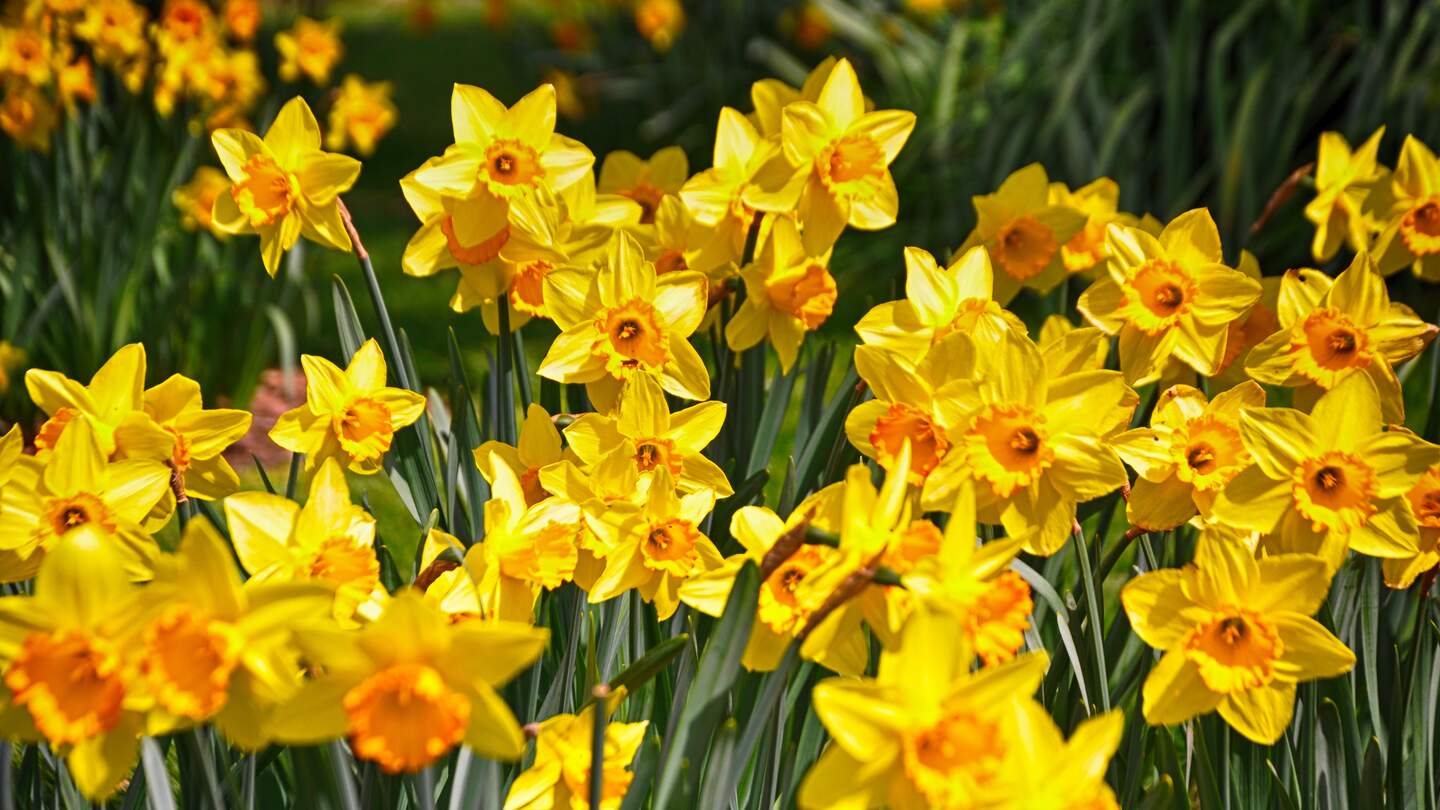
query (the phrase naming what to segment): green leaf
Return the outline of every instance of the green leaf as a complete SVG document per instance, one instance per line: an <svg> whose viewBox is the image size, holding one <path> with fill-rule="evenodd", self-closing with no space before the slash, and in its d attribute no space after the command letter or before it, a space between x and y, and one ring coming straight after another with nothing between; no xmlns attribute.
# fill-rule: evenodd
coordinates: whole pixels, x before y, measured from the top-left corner
<svg viewBox="0 0 1440 810"><path fill-rule="evenodd" d="M683 652L690 639L689 634L683 634L664 640L647 651L645 655L632 664L610 681L612 691L623 687L632 694L663 670L678 656ZM586 701L587 706L594 699Z"/></svg>

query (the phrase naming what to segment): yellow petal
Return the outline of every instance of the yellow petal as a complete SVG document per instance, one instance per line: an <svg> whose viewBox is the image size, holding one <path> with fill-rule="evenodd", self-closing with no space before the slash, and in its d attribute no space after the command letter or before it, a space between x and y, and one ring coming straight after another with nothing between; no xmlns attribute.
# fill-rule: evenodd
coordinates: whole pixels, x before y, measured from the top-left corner
<svg viewBox="0 0 1440 810"><path fill-rule="evenodd" d="M1254 456L1258 466L1272 478L1287 478L1308 459L1317 455L1320 442L1317 421L1297 410L1286 408L1261 408L1242 412L1240 422L1241 433L1246 447ZM1332 426L1324 425L1327 430Z"/></svg>
<svg viewBox="0 0 1440 810"><path fill-rule="evenodd" d="M1241 735L1261 745L1270 745L1278 741L1290 724L1294 709L1296 684L1273 681L1267 686L1228 695L1218 708L1222 717Z"/></svg>
<svg viewBox="0 0 1440 810"><path fill-rule="evenodd" d="M1222 695L1211 691L1206 685L1196 665L1188 660L1182 648L1171 648L1153 667L1143 686L1143 713L1146 721L1153 725L1176 725L1213 710L1222 702Z"/></svg>

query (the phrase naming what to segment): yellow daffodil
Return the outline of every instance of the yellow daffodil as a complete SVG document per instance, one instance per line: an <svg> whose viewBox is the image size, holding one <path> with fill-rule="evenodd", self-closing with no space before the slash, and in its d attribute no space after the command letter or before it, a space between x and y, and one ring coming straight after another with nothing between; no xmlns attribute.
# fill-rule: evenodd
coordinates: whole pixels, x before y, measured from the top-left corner
<svg viewBox="0 0 1440 810"><path fill-rule="evenodd" d="M216 199L230 190L230 183L226 173L212 166L198 166L190 181L176 188L172 195L172 202L181 214L181 225L190 230L205 229L222 240L230 235L215 224L212 214Z"/></svg>
<svg viewBox="0 0 1440 810"><path fill-rule="evenodd" d="M747 295L725 326L725 339L732 350L744 351L768 339L775 346L783 371L787 372L794 363L806 333L818 329L830 316L837 298L836 283L829 270L830 251L828 247L818 254L810 254L793 219L782 217L776 221L755 261L740 271Z"/></svg>
<svg viewBox="0 0 1440 810"><path fill-rule="evenodd" d="M619 231L611 243L604 261L593 272L570 268L553 271L545 275L545 301L553 319L563 330L551 345L539 369L540 376L566 383L586 383L591 399L603 409L614 402L622 381L639 374L658 377L664 390L676 396L703 402L709 396L709 375L700 356L687 340L703 320L708 300L708 281L696 272L672 272L657 277L654 265L644 259L639 245L631 235Z"/></svg>
<svg viewBox="0 0 1440 810"><path fill-rule="evenodd" d="M0 99L0 130L10 137L20 148L46 153L50 150L51 137L61 122L60 109L39 87L23 82L11 82L5 89L3 99Z"/></svg>
<svg viewBox="0 0 1440 810"><path fill-rule="evenodd" d="M497 297L506 282L504 263L499 260L501 249L508 244L511 233L508 220L508 206L505 200L484 190L465 198L445 196L418 181L419 175L440 162L442 158L432 158L400 181L402 193L422 224L405 248L401 267L408 276L427 277L446 269L457 268L469 279L470 286L481 291L480 299ZM450 305L459 312L467 309L458 290Z"/></svg>
<svg viewBox="0 0 1440 810"><path fill-rule="evenodd" d="M638 474L645 475L662 466L669 470L677 487L684 492L712 489L718 497L728 497L734 492L723 471L702 452L720 432L726 417L726 403L707 401L671 414L660 385L650 377L635 376L622 387L613 416L591 413L581 415L563 431L569 447L586 467L594 467L606 455L619 449L632 460Z"/></svg>
<svg viewBox="0 0 1440 810"><path fill-rule="evenodd" d="M1004 785L987 806L1005 810L1121 810L1116 798L1106 780L1106 771L1120 743L1125 727L1125 715L1117 709L1080 722L1067 741L1044 707L1034 700L1011 703L1013 714L1011 722L1016 743L1013 756L1007 760L1007 772L999 781Z"/></svg>
<svg viewBox="0 0 1440 810"><path fill-rule="evenodd" d="M593 738L595 705L590 705L577 715L565 714L554 715L539 724L536 736L534 762L514 780L506 798L503 810L576 810L590 807L590 782L593 760ZM597 810L618 810L635 775L628 769L645 737L649 721L629 722L609 722L604 729L601 800Z"/></svg>
<svg viewBox="0 0 1440 810"><path fill-rule="evenodd" d="M688 160L683 149L677 146L668 146L657 151L648 159L642 159L629 151L619 150L607 154L600 169L598 187L600 193L622 195L635 201L642 209L641 224L654 224L662 200L665 196L678 194L689 174Z"/></svg>
<svg viewBox="0 0 1440 810"><path fill-rule="evenodd" d="M350 145L362 156L372 155L377 144L394 125L397 114L395 106L391 99L391 82L367 82L352 73L344 78L329 111L329 131L326 138L326 147L340 152Z"/></svg>
<svg viewBox="0 0 1440 810"><path fill-rule="evenodd" d="M846 418L845 431L849 441L867 457L875 459L884 470L894 470L903 447L909 447L909 483L920 487L941 464L960 438L958 431L966 413L955 405L955 394L970 389L975 366L975 344L965 335L957 334L947 338L917 366L896 353L870 344L856 348L854 358L857 371L876 397L855 407Z"/></svg>
<svg viewBox="0 0 1440 810"><path fill-rule="evenodd" d="M817 102L822 88L839 61L835 56L827 56L810 70L800 88L793 87L778 79L766 77L751 84L750 96L754 111L752 118L761 135L767 138L781 138L783 127L783 111L791 102L800 101ZM867 111L873 109L873 102L867 98L864 106Z"/></svg>
<svg viewBox="0 0 1440 810"><path fill-rule="evenodd" d="M279 71L281 79L287 82L296 82L302 75L312 83L321 86L328 84L331 71L344 55L344 49L340 39L338 20L318 21L300 16L290 30L278 32L275 36L274 43L281 60Z"/></svg>
<svg viewBox="0 0 1440 810"><path fill-rule="evenodd" d="M760 184L774 172L787 177L789 169L777 143L762 136L745 116L733 108L725 107L719 113L712 167L695 175L685 182L678 194L696 221L711 231L707 246L710 251L722 257L725 262L741 260L757 207L753 201L760 194Z"/></svg>
<svg viewBox="0 0 1440 810"><path fill-rule="evenodd" d="M590 173L595 157L581 143L555 133L556 107L554 86L545 83L508 109L482 88L456 83L452 96L451 111L455 142L442 157L417 171L414 181L446 196L466 198L485 192L504 201L524 196L544 187L558 193ZM500 223L496 221L490 232L497 230Z"/></svg>
<svg viewBox="0 0 1440 810"><path fill-rule="evenodd" d="M1382 565L1385 581L1390 587L1398 589L1408 588L1418 576L1433 569L1440 564L1440 465L1429 468L1405 495L1405 501L1418 528L1419 538L1416 553L1407 557L1384 559Z"/></svg>
<svg viewBox="0 0 1440 810"><path fill-rule="evenodd" d="M977 246L957 255L949 266L942 269L930 253L918 247L905 247L906 298L874 306L854 327L863 343L895 351L918 364L936 343L954 332L965 332L984 345L992 341L1005 329L1026 330L1022 322L992 298L994 276L989 255L983 247Z"/></svg>
<svg viewBox="0 0 1440 810"><path fill-rule="evenodd" d="M1022 287L1030 287L1042 293L1050 291L1068 274L1060 250L1084 227L1086 215L1067 206L1052 204L1049 200L1049 181L1044 168L1037 162L1021 168L1007 177L995 193L973 197L978 223L961 248L962 252L978 245L983 245L997 271L994 280L994 299L1002 305L1008 304Z"/></svg>
<svg viewBox="0 0 1440 810"><path fill-rule="evenodd" d="M1310 616L1320 607L1330 587L1325 561L1307 554L1280 554L1256 560L1242 542L1211 531L1202 536L1193 566L1144 573L1127 583L1120 597L1135 633L1149 645L1165 652L1143 686L1143 713L1152 725L1174 725L1217 710L1229 725L1246 738L1265 746L1275 743L1291 723L1298 682L1340 675L1354 667L1355 654Z"/></svg>
<svg viewBox="0 0 1440 810"><path fill-rule="evenodd" d="M684 201L679 196L667 194L660 200L654 220L653 238L643 244L650 259L654 262L658 274L690 270L704 274L716 285L735 273L728 246L710 238L711 229L697 222ZM718 298L717 291L712 289L711 302Z"/></svg>
<svg viewBox="0 0 1440 810"><path fill-rule="evenodd" d="M292 628L328 614L334 591L320 584L252 580L242 585L230 549L204 518L189 522L177 553L157 559L155 580L143 594L151 615L140 634L140 674L155 702L146 733L159 734L203 722L212 722L230 741L251 751L266 744L265 719L300 689L298 657L291 644Z"/></svg>
<svg viewBox="0 0 1440 810"><path fill-rule="evenodd" d="M1197 514L1207 515L1216 497L1233 478L1255 461L1241 437L1240 416L1245 408L1262 408L1265 404L1265 391L1251 380L1222 393L1211 402L1199 389L1182 385L1172 387L1160 394L1148 428L1133 429L1112 438L1111 445L1125 462L1138 472L1127 503L1127 517L1132 525L1153 532L1173 529Z"/></svg>
<svg viewBox="0 0 1440 810"><path fill-rule="evenodd" d="M247 411L231 409L204 409L199 383L177 374L144 392L144 411L163 429L174 436L174 447L169 463L173 473L175 490L204 501L222 498L239 489L239 476L222 454L249 431L253 416Z"/></svg>
<svg viewBox="0 0 1440 810"><path fill-rule="evenodd" d="M1246 372L1262 383L1296 388L1296 406L1303 408L1355 371L1370 377L1380 394L1386 422L1400 423L1404 418L1403 399L1393 366L1420 354L1440 330L1420 319L1408 306L1391 302L1384 282L1368 254L1362 251L1333 282L1318 271L1290 271L1282 281L1278 314L1281 329L1252 349L1246 361Z"/></svg>
<svg viewBox="0 0 1440 810"><path fill-rule="evenodd" d="M955 638L952 619L918 610L906 624L899 650L883 653L876 679L831 678L817 684L812 692L813 707L832 740L801 784L797 802L803 810L945 807L985 806L985 799L998 793L1003 783L1002 764L1014 754L1018 740L1003 731L1017 704L1028 700L1039 685L1048 663L1043 653L1024 655L1008 663L971 672L972 658L967 647Z"/></svg>
<svg viewBox="0 0 1440 810"><path fill-rule="evenodd" d="M323 674L309 682L271 725L277 740L287 744L313 744L345 734L356 757L373 762L388 773L415 772L429 766L461 742L486 759L517 760L524 750L524 736L516 718L496 690L532 664L544 650L549 631L511 622L469 622L452 624L411 588L388 600L378 618L357 631L302 629L295 634L305 659Z"/></svg>
<svg viewBox="0 0 1440 810"><path fill-rule="evenodd" d="M321 134L313 113L303 99L296 96L284 105L263 139L243 129L220 129L211 134L212 143L232 184L230 193L217 196L211 216L215 225L230 234L258 233L265 270L273 277L278 271L282 254L293 246L302 235L317 244L348 252L352 245L339 211L338 195L349 190L360 173L360 162L347 156L321 151Z"/></svg>
<svg viewBox="0 0 1440 810"><path fill-rule="evenodd" d="M648 479L642 480L643 498L640 504L622 501L612 505L601 525L608 549L604 571L589 592L589 602L603 602L631 589L637 589L643 600L654 603L659 620L668 619L679 606L679 588L688 579L722 565L723 559L711 540L700 532L701 523L714 507L715 492L703 489L677 498L669 468L657 467Z"/></svg>
<svg viewBox="0 0 1440 810"><path fill-rule="evenodd" d="M1067 272L1073 274L1091 274L1104 269L1103 265L1110 255L1107 245L1107 234L1110 223L1133 225L1137 223L1136 218L1118 211L1119 187L1115 181L1107 177L1101 177L1072 192L1064 183L1052 182L1049 187L1051 202L1077 211L1086 216L1084 226L1061 247L1061 258Z"/></svg>
<svg viewBox="0 0 1440 810"><path fill-rule="evenodd" d="M386 363L378 344L372 339L361 346L343 371L325 358L304 354L301 358L307 381L306 403L281 415L268 435L277 445L293 452L306 454L305 465L307 471L313 470L330 458L340 459L352 472L367 474L378 472L398 430L415 422L425 411L425 398L418 393L386 386Z"/></svg>
<svg viewBox="0 0 1440 810"><path fill-rule="evenodd" d="M1009 536L1024 537L1027 552L1048 555L1058 551L1072 532L1076 504L1107 494L1128 482L1123 466L1106 441L1128 423L1138 398L1117 372L1104 370L1065 371L1051 376L1048 359L1026 336L1008 331L994 347L976 354L977 385L950 398L966 415L956 426L954 447L926 479L923 500L927 509L945 509L954 501L956 483L965 476L975 477L980 522L1004 525Z"/></svg>
<svg viewBox="0 0 1440 810"><path fill-rule="evenodd" d="M0 729L7 739L46 743L65 757L69 772L79 790L90 800L102 803L135 768L148 700L129 653L136 641L137 591L126 578L127 563L114 554L113 545L100 526L87 525L76 528L57 541L38 573L32 596L11 596L0 601L0 666L4 670Z"/></svg>
<svg viewBox="0 0 1440 810"><path fill-rule="evenodd" d="M225 0L221 14L228 33L235 39L245 42L253 40L261 22L262 12L260 0Z"/></svg>
<svg viewBox="0 0 1440 810"><path fill-rule="evenodd" d="M575 582L588 592L605 569L605 560L610 551L614 533L605 525L605 518L614 505L643 498L645 491L640 486L640 475L632 454L627 454L623 446L604 455L586 471L572 461L564 460L544 467L539 474L541 487L559 499L576 504L581 510L583 524L577 527L576 543L579 550L574 576Z"/></svg>
<svg viewBox="0 0 1440 810"><path fill-rule="evenodd" d="M141 524L170 489L170 470L162 463L147 459L108 460L89 421L81 419L68 426L45 461L23 456L13 464L0 506L0 581L17 582L33 576L51 547L69 531L79 526L91 526L115 548L117 557L123 560L123 573L135 580L148 579L158 546Z"/></svg>
<svg viewBox="0 0 1440 810"><path fill-rule="evenodd" d="M554 589L574 579L578 560L577 536L582 528L582 517L577 504L558 498L548 498L532 506L528 504L520 481L507 465L492 465L491 497L484 505L485 538L470 547L464 558L465 568L474 582L482 617L528 623L533 621L535 603L542 589Z"/></svg>
<svg viewBox="0 0 1440 810"><path fill-rule="evenodd" d="M14 80L38 87L49 86L54 62L52 39L49 34L37 27L13 27L0 27L0 74Z"/></svg>
<svg viewBox="0 0 1440 810"><path fill-rule="evenodd" d="M1377 152L1386 127L1380 126L1366 141L1353 151L1343 135L1337 132L1323 132L1320 138L1315 173L1316 197L1305 206L1305 216L1316 228L1310 251L1317 262L1329 261L1337 253L1342 242L1347 242L1351 250L1358 252L1370 248L1372 224L1364 214L1367 199L1374 188L1389 181L1389 171L1377 163Z"/></svg>
<svg viewBox="0 0 1440 810"><path fill-rule="evenodd" d="M157 425L144 409L144 386L147 362L144 345L130 344L121 348L96 371L88 384L83 385L59 372L37 369L28 369L25 379L30 399L50 417L40 428L35 438L37 455L45 459L71 424L81 416L90 424L106 458L148 458L160 461L170 461L174 450L174 436Z"/></svg>
<svg viewBox="0 0 1440 810"><path fill-rule="evenodd" d="M754 198L756 208L780 213L792 211L804 226L805 251L814 255L829 250L846 225L864 230L879 230L894 224L899 200L889 168L915 127L915 114L900 109L868 112L856 73L847 59L840 59L826 78L815 101L798 100L786 105L782 113L782 143L784 156L795 170L779 187L765 187L765 193Z"/></svg>
<svg viewBox="0 0 1440 810"><path fill-rule="evenodd" d="M1408 265L1419 278L1433 282L1440 280L1440 162L1430 148L1412 135L1408 135L1402 146L1400 158L1392 175L1388 198L1389 210L1379 213L1383 227L1374 244L1373 250L1379 272L1387 276Z"/></svg>
<svg viewBox="0 0 1440 810"><path fill-rule="evenodd" d="M1287 408L1250 408L1240 413L1241 437L1256 463L1233 478L1213 504L1213 516L1219 523L1268 534L1264 546L1269 551L1319 554L1334 570L1343 560L1346 548L1380 558L1410 558L1417 554L1418 530L1405 498L1427 469L1440 461L1440 449L1405 431L1382 432L1381 401L1368 375L1356 374L1348 376L1318 400L1310 414Z"/></svg>
<svg viewBox="0 0 1440 810"><path fill-rule="evenodd" d="M533 506L549 496L541 481L541 469L569 458L577 458L573 449L562 449L561 434L548 412L539 403L532 403L520 428L517 445L513 446L492 440L484 443L473 452L476 465L488 482L493 484L496 478L495 467L501 465L507 467L518 480L527 506Z"/></svg>
<svg viewBox="0 0 1440 810"><path fill-rule="evenodd" d="M241 492L224 500L225 513L237 559L253 581L319 581L334 588L333 616L344 621L351 618L360 604L383 594L375 548L375 520L359 506L352 504L342 468L333 459L323 464L310 483L309 497L303 507L285 498L262 492Z"/></svg>
<svg viewBox="0 0 1440 810"><path fill-rule="evenodd" d="M1225 356L1230 323L1240 319L1260 296L1260 281L1223 265L1218 230L1206 209L1195 209L1174 219L1157 238L1138 228L1112 225L1106 238L1110 256L1108 276L1095 282L1079 297L1078 310L1094 325L1119 338L1120 365L1128 382L1138 385L1158 380L1172 359L1207 377L1216 372Z"/></svg>
<svg viewBox="0 0 1440 810"><path fill-rule="evenodd" d="M13 376L23 365L26 361L26 351L8 341L0 340L0 396L8 393L11 387Z"/></svg>

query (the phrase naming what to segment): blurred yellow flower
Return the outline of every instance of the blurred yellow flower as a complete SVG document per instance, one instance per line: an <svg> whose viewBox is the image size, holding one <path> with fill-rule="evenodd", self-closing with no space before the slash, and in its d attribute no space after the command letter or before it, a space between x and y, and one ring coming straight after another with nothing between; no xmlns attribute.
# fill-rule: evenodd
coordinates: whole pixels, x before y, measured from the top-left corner
<svg viewBox="0 0 1440 810"><path fill-rule="evenodd" d="M351 242L339 212L338 195L349 190L359 175L360 162L350 157L321 151L321 138L318 123L304 99L297 97L284 104L264 139L242 129L219 129L212 134L211 141L233 185L229 194L217 197L212 215L215 225L230 233L255 233L260 236L262 257L266 271L273 277L278 272L281 257L302 235L314 242L343 251L351 251Z"/></svg>
<svg viewBox="0 0 1440 810"><path fill-rule="evenodd" d="M557 714L540 723L536 734L534 762L511 783L503 810L566 810L589 807L590 782L593 760L593 737L596 706L592 703L577 715ZM645 737L648 720L633 723L611 722L604 726L601 800L597 810L618 810L634 776L628 768Z"/></svg>
<svg viewBox="0 0 1440 810"><path fill-rule="evenodd" d="M331 73L336 64L343 58L344 50L339 33L340 25L338 20L317 21L303 16L297 18L291 29L275 34L274 43L281 59L278 75L286 82L296 82L302 75L315 85L323 86L329 83Z"/></svg>
<svg viewBox="0 0 1440 810"><path fill-rule="evenodd" d="M979 244L984 246L995 268L994 299L1002 305L1008 304L1023 286L1047 294L1068 274L1061 250L1085 225L1087 215L1068 206L1050 202L1048 175L1040 164L1032 163L1010 174L995 193L972 198L978 223L962 246L961 252Z"/></svg>
<svg viewBox="0 0 1440 810"><path fill-rule="evenodd" d="M230 181L223 171L211 166L198 166L190 181L177 187L172 194L172 202L181 213L181 224L189 230L202 229L208 230L218 238L225 239L229 234L216 225L212 216L216 198L230 190Z"/></svg>
<svg viewBox="0 0 1440 810"><path fill-rule="evenodd" d="M328 459L337 458L355 473L370 474L378 472L398 430L415 422L425 411L425 398L419 393L386 386L387 369L385 360L377 342L370 338L357 351L344 371L325 358L304 354L301 358L307 381L307 403L281 415L268 435L282 448L306 455L305 468L312 471Z"/></svg>
<svg viewBox="0 0 1440 810"><path fill-rule="evenodd" d="M48 153L50 149L50 137L60 122L59 108L41 89L24 82L12 82L5 88L4 100L0 100L0 128L22 148Z"/></svg>
<svg viewBox="0 0 1440 810"><path fill-rule="evenodd" d="M1193 564L1181 569L1165 569L1143 574L1127 583L1120 597L1135 633L1149 645L1165 652L1148 676L1143 687L1143 713L1152 725L1174 725L1217 710L1229 725L1246 738L1264 746L1275 743L1291 723L1298 682L1340 675L1355 666L1354 653L1311 617L1329 592L1329 577L1322 559L1306 554L1279 554L1256 560L1240 540L1212 531L1202 535Z"/></svg>
<svg viewBox="0 0 1440 810"><path fill-rule="evenodd" d="M659 52L667 52L674 44L676 39L684 29L686 22L686 15L680 0L635 0L634 17L637 30Z"/></svg>
<svg viewBox="0 0 1440 810"><path fill-rule="evenodd" d="M229 35L236 40L248 43L254 39L262 20L262 10L260 0L224 0L221 14Z"/></svg>
<svg viewBox="0 0 1440 810"><path fill-rule="evenodd" d="M1343 241L1354 251L1366 250L1370 247L1373 224L1366 215L1366 205L1374 188L1389 184L1389 171L1377 163L1377 153L1386 128L1382 125L1353 152L1343 135L1337 132L1326 132L1321 135L1315 169L1316 197L1305 206L1305 216L1317 227L1310 251L1317 262L1327 262L1337 253Z"/></svg>
<svg viewBox="0 0 1440 810"><path fill-rule="evenodd" d="M326 148L341 151L351 144L362 157L371 155L380 139L394 126L397 112L391 98L391 84L387 82L368 83L352 73L345 77L332 103L329 115L329 131L326 137Z"/></svg>
<svg viewBox="0 0 1440 810"><path fill-rule="evenodd" d="M13 374L22 367L26 360L26 354L24 350L8 341L0 340L0 397L7 393L11 387Z"/></svg>
<svg viewBox="0 0 1440 810"><path fill-rule="evenodd" d="M8 79L7 84L26 83L36 88L43 88L50 84L54 59L52 40L48 34L38 28L26 27L15 28L0 26L0 76Z"/></svg>
<svg viewBox="0 0 1440 810"><path fill-rule="evenodd" d="M809 253L793 218L781 217L776 220L755 260L740 271L746 290L746 297L725 325L725 338L732 351L744 351L768 339L775 348L783 371L788 373L795 361L806 334L816 330L829 318L838 297L836 282L829 270L830 248L825 248L819 253Z"/></svg>

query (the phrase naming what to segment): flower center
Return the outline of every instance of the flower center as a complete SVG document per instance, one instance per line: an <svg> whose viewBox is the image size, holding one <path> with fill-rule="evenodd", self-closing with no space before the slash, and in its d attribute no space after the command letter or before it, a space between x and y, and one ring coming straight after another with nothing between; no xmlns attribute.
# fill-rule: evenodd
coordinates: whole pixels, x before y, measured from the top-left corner
<svg viewBox="0 0 1440 810"><path fill-rule="evenodd" d="M1000 229L996 236L990 255L1002 269L1013 278L1023 281L1037 276L1051 263L1058 246L1052 229L1032 216L1024 215L1013 220Z"/></svg>
<svg viewBox="0 0 1440 810"><path fill-rule="evenodd" d="M174 607L154 621L145 633L145 656L141 667L156 699L170 713L198 721L213 715L224 706L232 672L238 662L243 643L230 625L198 616L187 607Z"/></svg>
<svg viewBox="0 0 1440 810"><path fill-rule="evenodd" d="M1376 476L1372 468L1354 455L1332 451L1306 461L1296 472L1292 485L1292 492L1296 506L1301 515L1310 520L1316 532L1329 530L1350 531L1363 525L1376 510L1374 503L1377 490Z"/></svg>
<svg viewBox="0 0 1440 810"><path fill-rule="evenodd" d="M3 678L11 692L13 704L27 709L39 732L53 745L74 744L110 730L118 721L125 695L119 657L94 638L79 632L34 633L25 639Z"/></svg>
<svg viewBox="0 0 1440 810"><path fill-rule="evenodd" d="M488 147L481 170L492 191L498 195L513 196L520 191L516 186L535 187L544 178L545 172L534 149L515 140L502 139L494 142Z"/></svg>
<svg viewBox="0 0 1440 810"><path fill-rule="evenodd" d="M1368 367L1372 358L1367 334L1344 313L1329 307L1314 310L1306 318L1298 335L1291 340L1290 348L1297 372L1325 388L1333 387L1341 375L1350 369Z"/></svg>
<svg viewBox="0 0 1440 810"><path fill-rule="evenodd" d="M1149 335L1161 334L1173 326L1177 320L1187 312L1197 293L1197 285L1191 276L1172 262L1154 259L1142 265L1124 287L1125 301L1123 311L1128 320L1139 329Z"/></svg>
<svg viewBox="0 0 1440 810"><path fill-rule="evenodd" d="M80 412L76 409L65 406L56 410L54 414L42 424L37 433L34 441L38 457L43 457L53 450L67 426Z"/></svg>
<svg viewBox="0 0 1440 810"><path fill-rule="evenodd" d="M683 250L677 249L665 250L655 261L655 268L657 275L688 270L689 266Z"/></svg>
<svg viewBox="0 0 1440 810"><path fill-rule="evenodd" d="M372 549L355 543L352 539L343 535L335 535L323 540L306 566L306 572L310 578L333 583L338 586L348 586L367 594L379 584L379 563Z"/></svg>
<svg viewBox="0 0 1440 810"><path fill-rule="evenodd" d="M808 575L825 560L825 556L819 547L804 546L772 573L760 589L757 618L778 634L788 635L800 629L810 614L810 607L801 604L797 596L797 591Z"/></svg>
<svg viewBox="0 0 1440 810"><path fill-rule="evenodd" d="M392 773L419 771L443 755L463 739L472 707L465 696L450 689L436 670L418 663L402 663L393 665L372 675L348 692L343 699L353 749L359 757L377 762L383 770Z"/></svg>
<svg viewBox="0 0 1440 810"><path fill-rule="evenodd" d="M1000 315L1001 308L988 298L967 298L959 302L952 318L949 323L941 325L935 329L931 339L932 346L938 343L946 337L957 332L972 333L981 317L987 314Z"/></svg>
<svg viewBox="0 0 1440 810"><path fill-rule="evenodd" d="M1003 498L1036 481L1053 460L1053 450L1045 440L1044 416L1023 405L988 405L977 414L963 440L971 467L977 477L989 482L995 494Z"/></svg>
<svg viewBox="0 0 1440 810"><path fill-rule="evenodd" d="M457 262L466 265L479 265L494 259L498 256L501 249L508 241L510 234L509 225L503 225L492 235L472 245L464 245L456 234L454 217L447 214L441 222L440 228L446 239L448 251Z"/></svg>
<svg viewBox="0 0 1440 810"><path fill-rule="evenodd" d="M613 376L619 377L643 366L657 370L669 360L668 347L658 314L650 304L639 299L633 299L629 303L603 311L595 323L602 336L591 349L598 355L605 358L607 371Z"/></svg>
<svg viewBox="0 0 1440 810"><path fill-rule="evenodd" d="M833 278L825 266L811 263L801 272L773 279L766 283L766 291L771 304L778 309L801 321L807 331L817 329L830 315L837 298L837 288Z"/></svg>
<svg viewBox="0 0 1440 810"><path fill-rule="evenodd" d="M631 188L618 193L633 200L640 205L642 212L640 223L645 224L652 224L655 220L655 215L664 196L663 190L647 182L638 182Z"/></svg>
<svg viewBox="0 0 1440 810"><path fill-rule="evenodd" d="M932 726L905 734L902 741L902 760L905 774L930 807L948 808L970 806L979 790L997 779L1006 760L1006 747L1001 728L996 721L969 711L949 712Z"/></svg>
<svg viewBox="0 0 1440 810"><path fill-rule="evenodd" d="M896 533L884 558L886 565L898 573L905 574L912 570L920 559L937 555L943 540L943 534L936 525L928 520L914 520L901 531Z"/></svg>
<svg viewBox="0 0 1440 810"><path fill-rule="evenodd" d="M643 565L650 569L674 574L682 577L688 575L698 561L696 546L699 534L693 525L687 521L674 518L650 523L646 529L640 548Z"/></svg>
<svg viewBox="0 0 1440 810"><path fill-rule="evenodd" d="M1440 198L1431 197L1413 208L1402 217L1399 230L1403 240L1412 253L1418 256L1426 256L1440 253Z"/></svg>
<svg viewBox="0 0 1440 810"><path fill-rule="evenodd" d="M869 438L876 451L877 459L881 466L890 469L904 446L905 440L909 439L911 450L910 483L920 485L939 464L950 447L950 443L943 429L925 412L906 403L891 403L886 413L878 417Z"/></svg>
<svg viewBox="0 0 1440 810"><path fill-rule="evenodd" d="M1215 615L1209 622L1194 629L1185 641L1186 657L1198 665L1201 677L1211 691L1226 694L1257 688L1268 684L1275 676L1274 666L1281 656L1283 644L1276 630L1258 614L1240 609L1231 609Z"/></svg>
<svg viewBox="0 0 1440 810"><path fill-rule="evenodd" d="M173 469L182 475L190 467L192 460L189 439L183 434L173 428L165 428L174 437L174 445L170 462Z"/></svg>
<svg viewBox="0 0 1440 810"><path fill-rule="evenodd" d="M1205 415L1188 422L1185 430L1176 436L1178 462L1176 469L1179 480L1205 491L1218 490L1231 480L1251 460L1236 425L1211 415Z"/></svg>
<svg viewBox="0 0 1440 810"><path fill-rule="evenodd" d="M247 219L251 226L257 228L272 225L289 214L300 192L298 180L295 175L282 168L273 157L263 154L254 154L242 168L240 178L231 189L232 196L239 210Z"/></svg>
<svg viewBox="0 0 1440 810"><path fill-rule="evenodd" d="M854 182L877 181L884 176L886 165L883 152L873 138L866 134L857 133L842 137L826 146L817 157L817 171L823 182L828 186Z"/></svg>
<svg viewBox="0 0 1440 810"><path fill-rule="evenodd" d="M965 618L966 628L977 653L988 667L1012 659L1024 643L1024 632L1029 626L1029 617L1033 609L1033 601L1029 585L1016 573L1007 569L994 579L982 584L982 590L969 604Z"/></svg>
<svg viewBox="0 0 1440 810"><path fill-rule="evenodd" d="M116 525L109 509L102 499L92 493L78 493L73 496L48 500L46 504L46 524L54 537L61 537L71 530L81 526L94 524L101 527L107 532L114 532Z"/></svg>
<svg viewBox="0 0 1440 810"><path fill-rule="evenodd" d="M354 400L344 410L336 415L333 422L334 431L343 449L354 459L363 461L381 459L392 444L394 431L390 412L387 406L375 400L362 397Z"/></svg>
<svg viewBox="0 0 1440 810"><path fill-rule="evenodd" d="M1106 223L1091 218L1084 227L1062 247L1062 258L1067 270L1072 273L1085 271L1094 267L1106 257L1105 246Z"/></svg>
<svg viewBox="0 0 1440 810"><path fill-rule="evenodd" d="M683 459L676 453L673 441L662 438L647 438L636 441L636 450L634 458L638 471L644 473L652 471L658 467L665 467L674 475L678 476L683 469Z"/></svg>

